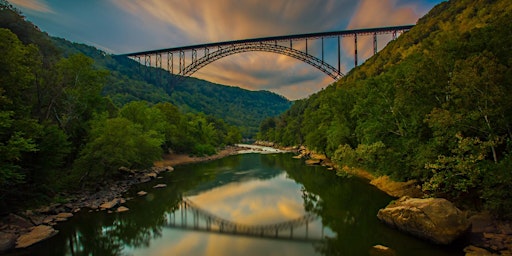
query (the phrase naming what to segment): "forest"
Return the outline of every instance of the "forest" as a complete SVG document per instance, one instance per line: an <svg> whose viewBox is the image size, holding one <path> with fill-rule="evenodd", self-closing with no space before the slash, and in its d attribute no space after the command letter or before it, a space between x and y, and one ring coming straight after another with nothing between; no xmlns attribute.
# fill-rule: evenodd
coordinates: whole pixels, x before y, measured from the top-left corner
<svg viewBox="0 0 512 256"><path fill-rule="evenodd" d="M415 27L387 45L382 51L351 71L344 78L307 99L298 101L286 112L278 117L268 118L261 123L258 138L276 142L282 145L305 145L309 148L327 154L337 165L364 169L380 175L388 175L397 180L416 180L427 195L451 199L464 209L477 210L488 210L495 215L506 218L512 217L512 130L512 44L512 23L512 5L506 0L485 1L454 0L441 3L420 19Z"/></svg>
<svg viewBox="0 0 512 256"><path fill-rule="evenodd" d="M173 152L197 155L211 155L218 149L241 141L242 136L239 128L228 124L220 118L198 112L184 112L179 107L168 102L151 102L140 100L130 100L118 105L105 91L105 87L114 82L117 77L90 58L80 53L67 54L55 44L53 40L30 23L25 21L21 13L4 1L0 1L0 107L0 214L35 202L44 203L53 200L62 192L91 187L101 181L112 179L119 174L118 168L141 169L151 167L155 161L161 158L163 153Z"/></svg>
<svg viewBox="0 0 512 256"><path fill-rule="evenodd" d="M267 117L280 115L291 106L291 102L284 97L268 91L250 91L238 87L221 85L191 77L181 79L162 69L142 66L135 61L123 56L107 54L91 46L78 43L73 43L61 38L51 38L52 42L62 51L64 56L69 56L74 54L81 53L93 59L95 66L111 71L108 80L103 90L103 94L108 95L116 106L121 106L132 101L144 100L152 103L169 102L176 106L183 112L202 113L223 119L226 123L239 127L244 138L251 139L256 135L261 121Z"/></svg>

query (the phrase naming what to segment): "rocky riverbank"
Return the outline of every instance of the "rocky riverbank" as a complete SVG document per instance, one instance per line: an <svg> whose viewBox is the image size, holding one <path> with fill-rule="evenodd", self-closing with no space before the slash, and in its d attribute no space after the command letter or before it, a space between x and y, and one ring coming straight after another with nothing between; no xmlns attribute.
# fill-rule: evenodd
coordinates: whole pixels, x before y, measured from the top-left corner
<svg viewBox="0 0 512 256"><path fill-rule="evenodd" d="M468 229L466 235L469 245L463 249L467 256L502 255L512 255L512 222L503 220L496 219L489 214L484 212L476 212L464 211L465 218L469 224L469 228L465 226L461 229ZM336 171L338 175L354 175L368 180L370 184L375 186L384 192L396 198L422 198L426 197L417 181L398 182L394 181L387 176L376 176L366 171L358 169L345 167L339 167L323 154L319 154L304 147L300 146L286 149L295 151L299 154L294 158L303 159L306 164L324 166L329 170ZM413 206L407 209L410 212L417 212L426 216L421 207ZM255 142L260 145L280 148L279 146L269 142ZM443 229L445 225L443 224L437 228ZM431 210L429 205L426 209ZM429 200L436 202L440 200ZM393 208L393 203L389 205Z"/></svg>
<svg viewBox="0 0 512 256"><path fill-rule="evenodd" d="M76 213L83 210L90 211L95 211L122 212L130 210L122 204L131 199L122 197L132 185L148 182L158 178L163 172L170 172L174 170L173 166L198 162L208 161L218 159L241 152L252 149L243 145L227 147L216 154L211 156L197 157L180 154L172 154L164 156L162 160L155 163L154 167L144 170L131 170L127 168L119 168L122 179L103 183L99 186L97 191L79 191L59 196L64 199L65 203L57 203L37 208L9 214L0 219L0 253L19 248L25 248L54 236L59 232L53 228L57 223L65 221L70 218ZM139 191L137 196L142 196L146 195L146 191ZM158 184L153 188L157 189L165 186L165 184Z"/></svg>

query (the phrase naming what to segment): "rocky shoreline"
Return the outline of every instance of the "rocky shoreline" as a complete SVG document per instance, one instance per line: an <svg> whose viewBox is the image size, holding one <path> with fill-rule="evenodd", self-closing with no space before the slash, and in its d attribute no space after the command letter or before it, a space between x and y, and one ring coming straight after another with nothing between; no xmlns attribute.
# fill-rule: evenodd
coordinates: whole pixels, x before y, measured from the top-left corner
<svg viewBox="0 0 512 256"><path fill-rule="evenodd" d="M465 211L463 217L469 223L468 227L462 225L468 230L462 233L470 244L463 249L466 256L506 255L512 255L512 222L510 221L496 219L486 212L473 212ZM397 182L392 180L387 176L383 176L377 177L367 171L345 167L341 168L335 164L323 154L319 154L304 147L285 148L299 153L295 158L304 159L306 164L324 166L329 170L336 171L338 175L354 175L368 180L370 184L375 186L382 191L393 197L400 198L397 202L426 197L417 181ZM413 206L406 211L420 212L420 214L426 214L421 207ZM256 142L256 144L280 148L279 146L269 142ZM396 207L392 202L389 206L381 210ZM439 227L444 233L445 222ZM396 215L401 216L405 212L401 212ZM431 220L429 215L429 222Z"/></svg>
<svg viewBox="0 0 512 256"><path fill-rule="evenodd" d="M57 223L65 221L72 217L76 213L83 210L92 211L122 212L130 210L122 204L131 199L122 196L134 185L148 182L158 178L161 173L174 171L173 166L219 159L231 155L238 154L238 152L250 149L241 145L236 146L229 146L212 156L199 157L177 154L172 154L164 156L162 160L155 163L154 167L144 170L131 170L127 168L120 168L119 171L124 179L107 182L101 185L102 188L97 191L80 191L63 195L61 197L66 198L64 203L55 203L35 209L26 210L21 212L11 213L0 219L0 253L10 251L16 248L25 248L56 235L59 232L53 228ZM164 184L158 184L153 188L157 189L167 186ZM146 191L139 191L137 196L144 196Z"/></svg>
<svg viewBox="0 0 512 256"><path fill-rule="evenodd" d="M102 184L106 188L98 191L83 191L66 195L67 203L56 203L35 209L10 214L0 220L0 253L12 250L16 248L25 248L51 237L59 232L52 227L72 217L74 213L85 210L94 211L121 212L130 210L122 204L131 198L123 198L123 196L133 185L148 182L158 178L161 173L174 171L172 166L213 160L240 153L257 152L262 150L240 145L225 148L214 156L198 157L173 154L164 156L162 160L155 163L153 168L139 171L123 168L119 170L123 174L124 179ZM467 213L468 221L471 225L468 235L470 244L463 250L468 255L512 255L512 222L498 220L485 213ZM403 197L420 198L424 196L416 181L402 182L396 182L385 176L377 177L363 170L348 168L340 168L324 155L313 152L304 147L290 147L284 148L269 142L256 142L255 144L266 147L278 149L299 154L293 158L303 159L309 165L323 165L329 170L365 178L373 185L392 196L399 198ZM159 184L153 187L157 189L167 186L164 184ZM137 196L143 196L148 192L138 191ZM270 149L265 152L275 152Z"/></svg>

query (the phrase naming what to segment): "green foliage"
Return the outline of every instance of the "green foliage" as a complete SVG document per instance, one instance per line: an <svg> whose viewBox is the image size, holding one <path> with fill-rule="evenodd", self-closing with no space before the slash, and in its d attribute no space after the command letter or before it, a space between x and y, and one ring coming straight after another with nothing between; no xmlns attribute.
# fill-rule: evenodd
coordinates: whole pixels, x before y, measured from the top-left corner
<svg viewBox="0 0 512 256"><path fill-rule="evenodd" d="M58 198L57 194L66 189L76 189L76 184L92 185L104 180L116 178L117 170L122 166L130 168L147 168L162 156L163 150L203 155L215 153L217 148L239 142L242 137L239 129L227 124L222 120L202 114L182 114L179 108L169 103L170 97L163 88L164 83L160 81L161 88L148 84L156 81L154 77L141 75L135 68L141 67L126 58L116 58L90 47L51 39L30 23L26 22L21 14L6 2L0 2L0 92L0 214L28 202L27 198L40 203L51 198ZM101 94L111 92L113 88L129 88L120 94L112 93L112 99ZM62 42L65 59L57 51L54 42ZM141 97L154 102L166 102L155 105L146 101L132 101ZM112 100L121 102L123 106L119 111ZM100 67L112 70L108 72ZM94 59L85 56L90 54Z"/></svg>
<svg viewBox="0 0 512 256"><path fill-rule="evenodd" d="M347 166L364 168L373 171L378 171L381 166L380 165L385 155L386 146L380 141L370 144L359 144L356 149L352 149L348 144L340 145L334 154L333 159L335 161L343 166Z"/></svg>
<svg viewBox="0 0 512 256"><path fill-rule="evenodd" d="M426 163L425 168L432 171L433 175L423 186L424 190L429 191L433 194L448 195L452 198L460 199L468 193L475 189L480 185L482 178L482 164L485 160L490 147L497 145L499 141L482 141L478 138L470 138L464 137L460 134L456 134L458 147L452 149L450 155L439 155L437 161L430 163Z"/></svg>
<svg viewBox="0 0 512 256"><path fill-rule="evenodd" d="M279 95L266 91L250 91L236 87L225 86L194 78L187 78L178 81L175 76L162 69L150 68L143 67L135 61L123 56L113 56L86 45L69 42L63 39L53 38L54 42L63 50L65 55L72 55L78 53L84 54L93 59L97 65L109 70L111 72L102 94L110 96L116 105L120 107L132 101L146 101L153 104L167 102L177 106L181 111L189 113L202 113L223 120L228 124L239 127L245 138L252 138L257 133L259 124L263 119L281 114L290 107L291 102Z"/></svg>
<svg viewBox="0 0 512 256"><path fill-rule="evenodd" d="M512 165L512 157L510 153L496 165L486 165L482 175L483 179L482 199L484 200L486 209L499 215L508 218L512 218L512 199L512 191L510 188L510 184L512 184L512 175L510 175L510 168Z"/></svg>
<svg viewBox="0 0 512 256"><path fill-rule="evenodd" d="M142 126L122 117L107 119L103 116L95 120L92 124L89 141L81 152L79 158L75 161L74 172L79 173L81 182L86 178L94 180L99 177L103 178L113 176L120 167L137 168L146 168L152 166L153 162L160 159L162 152L160 146L163 142L163 136L153 130L145 131Z"/></svg>
<svg viewBox="0 0 512 256"><path fill-rule="evenodd" d="M512 38L512 7L506 0L488 1L471 1L456 0L441 3L419 21L417 25L394 41L364 64L354 69L337 83L301 102L295 104L283 115L263 122L258 135L260 139L273 141L286 145L304 144L310 148L327 153L338 164L364 168L374 172L390 175L398 179L416 179L424 183L425 190L433 195L442 196L475 206L482 205L504 216L512 216L512 208L506 198L511 195L505 187L511 185L510 156L512 148L505 143L512 140L512 49L510 42ZM291 130L297 137L287 137Z"/></svg>

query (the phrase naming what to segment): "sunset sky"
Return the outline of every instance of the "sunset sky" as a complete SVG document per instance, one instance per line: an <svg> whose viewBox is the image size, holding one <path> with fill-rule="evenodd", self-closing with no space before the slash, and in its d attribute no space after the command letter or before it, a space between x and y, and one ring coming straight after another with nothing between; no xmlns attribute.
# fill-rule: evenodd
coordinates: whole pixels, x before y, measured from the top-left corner
<svg viewBox="0 0 512 256"><path fill-rule="evenodd" d="M271 0L142 0L138 1L134 0L8 0L22 11L25 16L42 30L53 36L62 37L71 41L91 45L110 53L117 54L214 42L260 37L399 25L412 24L442 0ZM334 82L331 78L315 68L292 58L271 53L251 52L231 56L217 61L198 71L194 76L203 79L222 84L237 86L252 90L269 90L280 94L292 100L306 97ZM342 72L346 72L354 67L353 50L353 40L344 40L342 54ZM358 40L359 64L371 55L371 37ZM326 42L327 61L336 60L336 48L327 48L335 42ZM382 36L379 40L379 48L383 47L388 37Z"/></svg>

